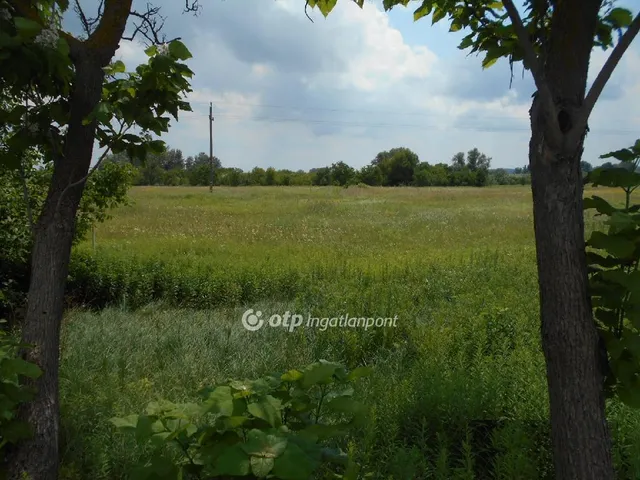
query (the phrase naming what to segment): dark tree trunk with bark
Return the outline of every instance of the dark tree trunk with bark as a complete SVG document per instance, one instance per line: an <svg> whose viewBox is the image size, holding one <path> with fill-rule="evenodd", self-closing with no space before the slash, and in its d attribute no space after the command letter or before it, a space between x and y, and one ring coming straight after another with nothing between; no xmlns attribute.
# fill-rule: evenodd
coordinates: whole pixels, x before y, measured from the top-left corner
<svg viewBox="0 0 640 480"><path fill-rule="evenodd" d="M584 245L584 232L582 202L583 192L580 165L582 144L573 157L559 158L550 153L539 127L534 124L530 148L535 234L537 249L542 325L542 342L546 361L551 413L554 462L557 479L604 480L614 478L610 449L611 445L605 414L603 387L603 373L601 369L598 341L587 290L588 283Z"/></svg>
<svg viewBox="0 0 640 480"><path fill-rule="evenodd" d="M34 401L25 405L19 414L30 423L34 431L34 438L19 445L14 455L10 460L11 478L19 479L48 480L57 478L59 459L58 443L59 427L59 407L58 378L60 330L64 304L64 293L75 226L76 214L84 187L82 180L88 173L92 157L96 124L82 125L82 121L89 115L100 100L104 73L99 62L87 54L76 60L76 79L70 101L71 111L67 140L63 157L56 160L51 185L36 227L31 265L31 275L27 311L22 330L23 341L36 347L26 352L26 359L37 364L43 371L43 376L34 382L39 394ZM80 182L71 188L66 188L75 182Z"/></svg>
<svg viewBox="0 0 640 480"><path fill-rule="evenodd" d="M615 478L611 453L611 440L606 420L602 367L600 363L598 336L593 319L588 287L583 214L583 187L580 166L586 129L575 131L576 117L585 99L589 64L600 0L567 0L557 3L552 20L552 27L542 71L551 92L558 116L560 143L553 141L552 121L537 95L531 110L532 137L530 144L530 159L540 294L542 343L546 361L549 392L554 462L556 478L564 480L607 480Z"/></svg>

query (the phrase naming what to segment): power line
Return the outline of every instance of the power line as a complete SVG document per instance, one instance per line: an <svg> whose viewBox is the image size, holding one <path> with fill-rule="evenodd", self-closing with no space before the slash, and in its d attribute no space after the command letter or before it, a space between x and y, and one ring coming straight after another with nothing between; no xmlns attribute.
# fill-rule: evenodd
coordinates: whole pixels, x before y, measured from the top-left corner
<svg viewBox="0 0 640 480"><path fill-rule="evenodd" d="M253 103L246 102L240 103L221 100L213 104L227 105L241 107L255 107L281 109L299 111L322 111L331 112L354 113L392 115L423 116L434 117L434 113L422 112L412 112L393 110L374 110L348 109L332 107L316 107L306 106L284 105L271 104ZM504 116L488 115L482 115L482 119L504 119ZM208 106L209 102L199 101L190 101L189 104L199 104ZM629 116L624 121L625 123L633 119L640 119L640 116Z"/></svg>
<svg viewBox="0 0 640 480"><path fill-rule="evenodd" d="M403 128L436 129L442 126L439 124L421 124L399 123L379 123L333 120L293 117L282 117L262 116L250 118L241 115L225 114L217 114L217 118L221 118L245 122L292 123L319 124L371 128ZM494 132L507 131L522 132L526 132L530 130L529 126L524 127L510 126L493 127L485 122L480 122L477 124L461 124L453 125L446 127L455 130ZM637 134L638 130L602 129L598 129L597 134L616 135L624 135ZM195 113L183 115L189 118L208 116L208 115ZM494 119L505 120L516 120L503 117L493 117ZM486 116L485 120L492 118Z"/></svg>

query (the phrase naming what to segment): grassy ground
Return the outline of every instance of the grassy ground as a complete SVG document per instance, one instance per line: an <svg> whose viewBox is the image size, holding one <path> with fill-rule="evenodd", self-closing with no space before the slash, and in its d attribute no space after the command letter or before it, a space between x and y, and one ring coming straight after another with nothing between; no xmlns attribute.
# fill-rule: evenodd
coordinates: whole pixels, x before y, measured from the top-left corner
<svg viewBox="0 0 640 480"><path fill-rule="evenodd" d="M124 478L133 463L145 455L128 439L114 433L107 420L112 416L140 412L149 401L160 397L178 401L193 398L199 388L231 376L243 378L305 365L319 358L340 361L350 367L372 364L375 374L361 386L358 395L370 408L370 421L349 440L356 446L357 458L376 479L471 478L550 478L550 468L544 364L539 345L537 293L530 189L525 187L433 189L395 188L221 188L210 194L206 188L144 188L133 188L131 205L114 212L114 218L97 228L95 254L90 240L76 247L71 275L74 295L92 306L111 306L99 311L74 310L66 316L63 341L62 384L64 441L63 478ZM397 327L372 330L299 328L292 333L271 327L247 333L239 319L246 308L260 309L268 314L289 311L312 316L398 316ZM615 452L620 478L640 478L640 416L614 403L609 406L616 441ZM596 194L620 201L622 196L600 188ZM587 218L587 229L599 226L596 220Z"/></svg>

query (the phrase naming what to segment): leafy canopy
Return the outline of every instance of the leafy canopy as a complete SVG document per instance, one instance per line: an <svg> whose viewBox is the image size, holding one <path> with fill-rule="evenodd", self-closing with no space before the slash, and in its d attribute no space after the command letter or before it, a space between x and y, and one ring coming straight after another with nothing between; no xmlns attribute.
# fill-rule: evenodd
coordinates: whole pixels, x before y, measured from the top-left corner
<svg viewBox="0 0 640 480"><path fill-rule="evenodd" d="M65 137L70 120L70 96L76 83L73 53L69 46L79 41L62 31L59 19L68 6L67 2L39 2L36 18L24 18L6 4L0 2L0 127L5 133L0 144L0 163L15 168L19 166L25 150L36 147L46 164L63 156L66 142L74 140ZM152 138L167 132L171 117L177 120L179 111L191 111L190 105L184 100L184 94L191 91L189 80L194 73L183 62L191 57L189 49L177 39L168 44L147 49L148 62L128 73L123 62L117 61L106 67L101 100L84 123L97 122L96 138L100 146L109 148L114 153L126 152L130 157L145 159L147 152L158 153L165 150L164 142Z"/></svg>

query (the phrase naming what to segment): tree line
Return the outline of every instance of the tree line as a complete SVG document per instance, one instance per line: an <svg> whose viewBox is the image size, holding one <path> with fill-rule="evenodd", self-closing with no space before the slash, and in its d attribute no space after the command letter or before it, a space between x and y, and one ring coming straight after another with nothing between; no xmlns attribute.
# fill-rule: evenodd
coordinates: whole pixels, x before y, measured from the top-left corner
<svg viewBox="0 0 640 480"><path fill-rule="evenodd" d="M490 169L491 158L474 147L466 153L458 151L448 163L431 164L421 161L416 153L405 146L378 153L370 163L359 169L352 167L341 160L328 166L306 170L298 170L255 167L249 171L231 167L224 167L218 157L213 156L213 186L345 186L361 184L372 186L471 186L530 184L528 167L510 172L505 169ZM133 164L135 168L134 185L195 186L208 186L211 181L211 168L209 156L203 152L185 158L182 150L169 148L163 153L148 155L145 162L130 159L126 154L111 155L106 161Z"/></svg>

